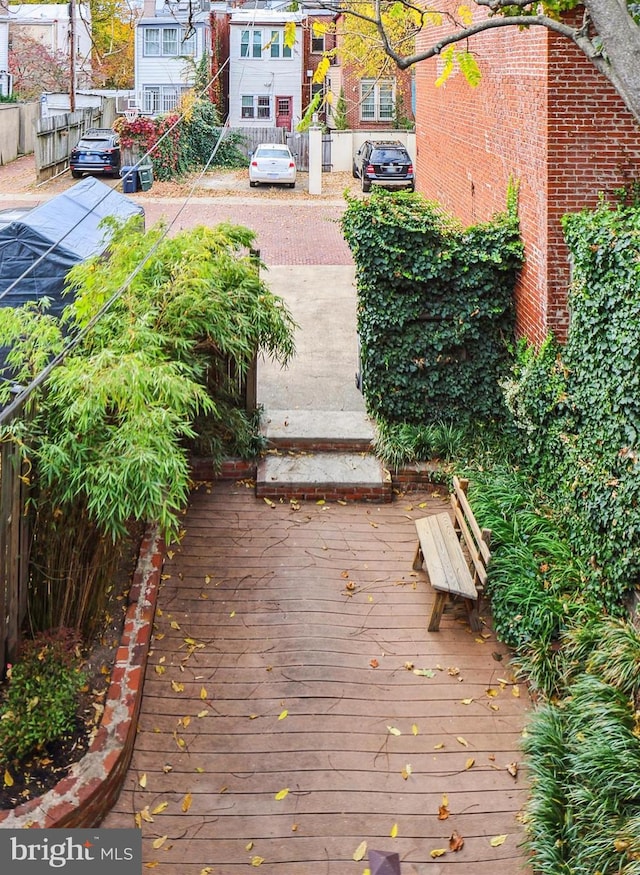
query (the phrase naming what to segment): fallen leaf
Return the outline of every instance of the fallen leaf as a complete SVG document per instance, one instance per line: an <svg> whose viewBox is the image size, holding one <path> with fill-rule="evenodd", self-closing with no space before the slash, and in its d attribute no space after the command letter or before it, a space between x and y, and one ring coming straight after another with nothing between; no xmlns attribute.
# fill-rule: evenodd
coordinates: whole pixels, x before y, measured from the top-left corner
<svg viewBox="0 0 640 875"><path fill-rule="evenodd" d="M289 788L284 788L276 793L274 797L276 801L280 801L284 799L288 794L289 792Z"/></svg>
<svg viewBox="0 0 640 875"><path fill-rule="evenodd" d="M293 823L295 824L292 824L291 829L292 832L297 832L298 828L298 824L297 823Z"/></svg>
<svg viewBox="0 0 640 875"><path fill-rule="evenodd" d="M211 581L211 577L207 574L204 579L206 584L208 585Z"/></svg>
<svg viewBox="0 0 640 875"><path fill-rule="evenodd" d="M434 750L440 750L445 748L445 744L441 742L434 745Z"/></svg>
<svg viewBox="0 0 640 875"><path fill-rule="evenodd" d="M167 808L169 803L165 801L160 803L157 806L152 809L152 814L158 814L163 812Z"/></svg>
<svg viewBox="0 0 640 875"><path fill-rule="evenodd" d="M210 874L213 870L213 868L208 866L201 869L199 875L210 875Z"/></svg>
<svg viewBox="0 0 640 875"><path fill-rule="evenodd" d="M251 851L252 850L254 846L254 842L253 841L249 841L245 847L246 852L247 851Z"/></svg>
<svg viewBox="0 0 640 875"><path fill-rule="evenodd" d="M492 703L489 705L490 709L494 711L498 711L500 710L500 706L496 704Z"/></svg>
<svg viewBox="0 0 640 875"><path fill-rule="evenodd" d="M457 736L456 739L460 744L466 747L468 747L468 743L465 738L461 736Z"/></svg>
<svg viewBox="0 0 640 875"><path fill-rule="evenodd" d="M251 865L255 867L257 867L261 865L265 860L265 858L258 856L254 856L251 860Z"/></svg>
<svg viewBox="0 0 640 875"><path fill-rule="evenodd" d="M518 772L518 766L517 762L510 762L505 768L512 777L517 778Z"/></svg>
<svg viewBox="0 0 640 875"><path fill-rule="evenodd" d="M473 640L475 640L475 643L482 644L486 643L485 642L485 640L481 637L477 637Z"/></svg>
<svg viewBox="0 0 640 875"><path fill-rule="evenodd" d="M431 678L435 676L435 671L431 669L427 669L423 668L424 669L414 669L413 672L415 675L423 677Z"/></svg>
<svg viewBox="0 0 640 875"><path fill-rule="evenodd" d="M471 704L474 701L473 698L465 698L467 699L462 699L461 702L462 704L467 705Z"/></svg>
<svg viewBox="0 0 640 875"><path fill-rule="evenodd" d="M486 692L487 696L491 697L495 697L498 696L499 692L497 689L493 688L487 688Z"/></svg>
<svg viewBox="0 0 640 875"><path fill-rule="evenodd" d="M410 764L406 764L404 768L401 770L401 774L404 780L407 780L408 778L412 773L412 768Z"/></svg>
<svg viewBox="0 0 640 875"><path fill-rule="evenodd" d="M229 614L230 618L234 618L236 615L236 611L234 610Z"/></svg>
<svg viewBox="0 0 640 875"><path fill-rule="evenodd" d="M458 667L448 667L447 671L450 676L458 676L460 671Z"/></svg>
<svg viewBox="0 0 640 875"><path fill-rule="evenodd" d="M390 833L390 837L393 839L397 838L398 832L398 824L396 823L395 822L391 829Z"/></svg>
<svg viewBox="0 0 640 875"><path fill-rule="evenodd" d="M448 795L443 794L441 803L438 810L438 820L445 820L450 816Z"/></svg>
<svg viewBox="0 0 640 875"><path fill-rule="evenodd" d="M414 736L417 736L419 731L418 725L414 723L413 725L412 723L412 732Z"/></svg>
<svg viewBox="0 0 640 875"><path fill-rule="evenodd" d="M404 668L410 671L413 671L414 667L414 663L409 661L404 663Z"/></svg>
<svg viewBox="0 0 640 875"><path fill-rule="evenodd" d="M144 774L142 774L138 781L140 787L145 788L146 788L147 784L147 776L145 772Z"/></svg>
<svg viewBox="0 0 640 875"><path fill-rule="evenodd" d="M179 725L182 725L185 729L189 726L191 721L191 717L187 715L178 721Z"/></svg>
<svg viewBox="0 0 640 875"><path fill-rule="evenodd" d="M464 844L464 839L455 829L451 835L449 841L449 847L450 851L454 852L458 852L463 848Z"/></svg>
<svg viewBox="0 0 640 875"><path fill-rule="evenodd" d="M518 685L517 684L512 687L512 695L517 698L521 697L520 696L520 689Z"/></svg>
<svg viewBox="0 0 640 875"><path fill-rule="evenodd" d="M146 822L153 823L153 818L149 811L149 807L145 806L139 813L140 814L140 818Z"/></svg>
<svg viewBox="0 0 640 875"><path fill-rule="evenodd" d="M288 715L288 710L284 709L280 714L279 713L278 720L282 720L286 718Z"/></svg>
<svg viewBox="0 0 640 875"><path fill-rule="evenodd" d="M378 524L375 522L370 520L369 523L372 527L377 528L378 528Z"/></svg>
<svg viewBox="0 0 640 875"><path fill-rule="evenodd" d="M156 839L152 842L152 847L155 849L159 849L165 843L169 836L165 835Z"/></svg>
<svg viewBox="0 0 640 875"><path fill-rule="evenodd" d="M316 501L316 504L321 506L326 504L324 503L326 503L324 499L319 499L321 500Z"/></svg>
<svg viewBox="0 0 640 875"><path fill-rule="evenodd" d="M201 711L196 715L197 717L198 718L203 718L207 716L208 716L209 713L206 709Z"/></svg>
<svg viewBox="0 0 640 875"><path fill-rule="evenodd" d="M508 837L507 833L502 835L494 836L490 841L490 845L493 847L497 847L501 846L505 842Z"/></svg>
<svg viewBox="0 0 640 875"><path fill-rule="evenodd" d="M353 855L352 859L357 862L361 861L364 857L367 851L367 840L361 842L361 843L356 849Z"/></svg>
<svg viewBox="0 0 640 875"><path fill-rule="evenodd" d="M181 808L184 813L188 812L192 804L192 793L187 793L184 797L182 803Z"/></svg>
<svg viewBox="0 0 640 875"><path fill-rule="evenodd" d="M184 685L183 683L172 680L171 683L171 687L174 692L183 692L184 690Z"/></svg>
<svg viewBox="0 0 640 875"><path fill-rule="evenodd" d="M341 573L341 578L344 579L348 579L349 577L349 571L347 570L343 570Z"/></svg>
<svg viewBox="0 0 640 875"><path fill-rule="evenodd" d="M395 736L399 736L403 733L397 728L392 726L387 726L388 731L391 735Z"/></svg>
<svg viewBox="0 0 640 875"><path fill-rule="evenodd" d="M156 665L155 668L155 672L160 675L164 674L166 670L165 666L161 665Z"/></svg>
<svg viewBox="0 0 640 875"><path fill-rule="evenodd" d="M430 856L435 859L436 858L440 857L446 854L446 849L434 849L430 851Z"/></svg>
<svg viewBox="0 0 640 875"><path fill-rule="evenodd" d="M11 774L8 770L5 770L4 777L4 784L6 787L10 787L14 785L14 780Z"/></svg>
<svg viewBox="0 0 640 875"><path fill-rule="evenodd" d="M170 623L171 628L175 630L180 630L180 627L177 621L173 620Z"/></svg>
<svg viewBox="0 0 640 875"><path fill-rule="evenodd" d="M369 663L372 668L376 668L379 667L379 663L377 659L376 658L372 658Z"/></svg>
<svg viewBox="0 0 640 875"><path fill-rule="evenodd" d="M273 501L266 497L263 498L264 502L269 506L273 508L274 506L275 508L275 504Z"/></svg>
<svg viewBox="0 0 640 875"><path fill-rule="evenodd" d="M475 759L473 758L468 758L466 761L465 766L465 770L472 768L475 763Z"/></svg>
<svg viewBox="0 0 640 875"><path fill-rule="evenodd" d="M154 868L158 866L159 865L158 861L150 861L145 864L145 868Z"/></svg>

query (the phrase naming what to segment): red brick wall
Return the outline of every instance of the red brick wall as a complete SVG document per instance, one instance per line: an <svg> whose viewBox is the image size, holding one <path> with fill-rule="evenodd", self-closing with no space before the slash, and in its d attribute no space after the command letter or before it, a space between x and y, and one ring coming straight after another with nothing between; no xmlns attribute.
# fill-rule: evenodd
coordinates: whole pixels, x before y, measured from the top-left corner
<svg viewBox="0 0 640 875"><path fill-rule="evenodd" d="M347 109L347 120L349 128L355 130L391 130L395 127L393 122L373 121L361 121L360 116L360 84L361 76L354 71L352 67L343 64L343 76L342 80ZM403 112L405 116L411 118L411 72L395 70L382 78L396 78L396 93L402 94L403 104Z"/></svg>
<svg viewBox="0 0 640 875"><path fill-rule="evenodd" d="M512 176L520 181L520 216L527 261L516 288L517 330L537 343L552 329L563 338L568 322L566 295L569 278L568 256L561 235L560 217L566 212L594 204L600 190L610 191L632 176L640 176L640 130L609 85L568 41L539 27L523 33L506 27L477 36L471 45L482 73L482 83L472 90L458 73L439 89L433 85L443 62L436 60L419 64L416 73L417 99L417 188L427 196L436 199L466 223L485 220L504 207L508 180Z"/></svg>

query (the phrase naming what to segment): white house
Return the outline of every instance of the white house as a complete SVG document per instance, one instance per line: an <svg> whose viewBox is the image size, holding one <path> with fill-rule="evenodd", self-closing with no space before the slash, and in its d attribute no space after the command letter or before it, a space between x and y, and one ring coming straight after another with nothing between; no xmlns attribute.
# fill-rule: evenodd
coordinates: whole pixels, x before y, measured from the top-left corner
<svg viewBox="0 0 640 875"><path fill-rule="evenodd" d="M302 116L303 48L303 36L302 23L305 13L266 8L232 10L230 20L229 59L229 123L231 127L283 127L290 131ZM285 27L289 21L295 26L295 43L291 46L285 44Z"/></svg>
<svg viewBox="0 0 640 875"><path fill-rule="evenodd" d="M16 28L23 35L40 43L52 54L70 56L70 4L11 4L7 6L10 33ZM76 87L81 88L91 85L92 24L89 4L77 4L74 8L74 27ZM2 39L0 35L0 62L2 50Z"/></svg>
<svg viewBox="0 0 640 875"><path fill-rule="evenodd" d="M137 22L135 41L135 90L137 107L144 114L157 115L172 111L178 104L181 94L193 86L197 66L204 54L210 55L210 34L209 19L212 6L226 7L226 3L214 4L204 0L145 0L142 16Z"/></svg>

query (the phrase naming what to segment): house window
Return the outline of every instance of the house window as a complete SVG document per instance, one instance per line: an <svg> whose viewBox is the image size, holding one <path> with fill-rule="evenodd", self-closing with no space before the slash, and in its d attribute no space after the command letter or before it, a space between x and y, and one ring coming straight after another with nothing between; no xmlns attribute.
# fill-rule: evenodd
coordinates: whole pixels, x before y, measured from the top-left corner
<svg viewBox="0 0 640 875"><path fill-rule="evenodd" d="M176 109L180 100L182 93L188 90L186 87L171 85L155 85L153 86L144 86L142 96L142 109L143 113L153 115L166 113Z"/></svg>
<svg viewBox="0 0 640 875"><path fill-rule="evenodd" d="M292 58L292 51L291 47L284 44L284 32L277 30L271 30L270 49L270 54L272 58Z"/></svg>
<svg viewBox="0 0 640 875"><path fill-rule="evenodd" d="M271 97L267 95L262 96L246 95L241 96L241 119L250 119L269 120L271 117Z"/></svg>
<svg viewBox="0 0 640 875"><path fill-rule="evenodd" d="M325 43L324 34L318 35L312 35L311 44L311 53L323 53L325 49Z"/></svg>
<svg viewBox="0 0 640 875"><path fill-rule="evenodd" d="M196 52L196 33L192 29L188 38L186 29L174 27L164 27L160 28L144 28L144 56L167 57L194 56Z"/></svg>
<svg viewBox="0 0 640 875"><path fill-rule="evenodd" d="M394 116L394 102L395 80L362 79L360 86L360 118L364 121L391 121Z"/></svg>
<svg viewBox="0 0 640 875"><path fill-rule="evenodd" d="M241 31L240 42L240 58L262 58L264 53L268 52L268 56L272 58L292 58L292 49L284 43L284 29L267 31L264 35L261 29L246 29Z"/></svg>

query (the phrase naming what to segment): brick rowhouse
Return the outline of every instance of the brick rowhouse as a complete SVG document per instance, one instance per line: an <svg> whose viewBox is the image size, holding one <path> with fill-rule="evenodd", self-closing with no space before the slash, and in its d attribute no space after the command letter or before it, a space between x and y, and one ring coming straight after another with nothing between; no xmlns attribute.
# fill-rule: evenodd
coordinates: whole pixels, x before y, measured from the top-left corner
<svg viewBox="0 0 640 875"><path fill-rule="evenodd" d="M425 196L437 200L465 223L481 222L504 208L509 178L519 181L519 210L527 260L516 287L517 332L538 344L550 330L564 340L568 324L567 293L571 272L560 223L562 215L596 205L600 192L613 199L615 190L640 177L640 128L611 85L568 40L539 26L523 32L509 26L476 36L470 43L483 76L480 85L472 90L458 72L438 89L434 84L442 68L441 58L423 62L416 66L417 187Z"/></svg>

